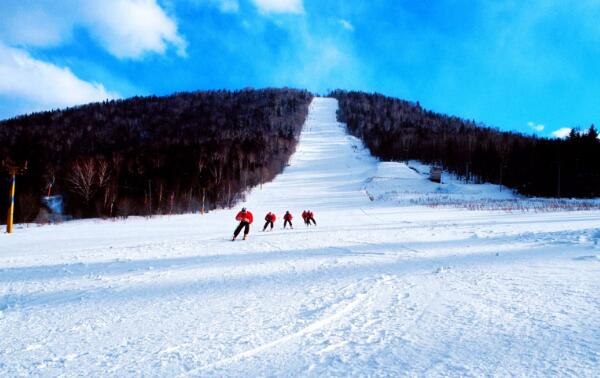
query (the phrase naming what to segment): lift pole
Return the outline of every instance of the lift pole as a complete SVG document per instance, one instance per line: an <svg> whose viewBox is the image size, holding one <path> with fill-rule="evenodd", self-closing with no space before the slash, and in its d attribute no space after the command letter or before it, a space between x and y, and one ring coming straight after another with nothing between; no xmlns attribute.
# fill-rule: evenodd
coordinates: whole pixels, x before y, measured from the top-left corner
<svg viewBox="0 0 600 378"><path fill-rule="evenodd" d="M16 179L16 175L24 172L27 168L27 162L23 166L11 165L6 165L5 167L8 172L11 179L10 199L8 212L6 230L8 234L12 233L13 229L14 208L15 200Z"/></svg>
<svg viewBox="0 0 600 378"><path fill-rule="evenodd" d="M13 226L14 206L14 201L16 181L16 170L12 170L8 172L11 176L11 181L10 198L6 230L8 234L12 233Z"/></svg>

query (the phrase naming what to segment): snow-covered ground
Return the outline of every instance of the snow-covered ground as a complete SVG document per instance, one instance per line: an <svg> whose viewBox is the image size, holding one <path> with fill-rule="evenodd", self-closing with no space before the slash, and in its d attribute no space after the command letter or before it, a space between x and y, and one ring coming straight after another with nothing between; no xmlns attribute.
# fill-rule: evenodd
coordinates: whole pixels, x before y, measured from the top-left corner
<svg viewBox="0 0 600 378"><path fill-rule="evenodd" d="M501 201L518 201L523 200L511 190L494 184L474 184L462 182L452 175L446 173L442 175L442 183L435 183L428 180L430 167L412 160L409 164L393 162L382 162L378 165L376 173L367 183L365 188L369 196L374 200L394 201L398 204L409 205L413 204L442 205L466 204L474 202L481 203Z"/></svg>
<svg viewBox="0 0 600 378"><path fill-rule="evenodd" d="M283 175L249 194L245 204L257 218L248 241L230 242L236 209L201 214L112 221L88 220L41 227L18 227L13 235L0 234L0 376L6 376L413 376L596 376L600 375L600 211L539 212L471 211L459 206L430 207L413 205L400 196L474 192L481 198L515 199L511 192L493 186L437 187L402 163L379 163L335 120L336 100L317 98L313 103L296 152ZM270 210L279 214L274 231L261 233L263 215ZM307 228L298 219L303 209L313 209L319 226ZM281 215L288 209L295 215L295 230L282 230Z"/></svg>
<svg viewBox="0 0 600 378"><path fill-rule="evenodd" d="M526 197L517 194L512 190L502 186L486 183L482 184L468 183L445 171L442 176L442 183L436 183L428 181L430 166L417 161L411 161L407 164L394 162L384 162L380 163L374 176L368 180L365 186L366 193L372 200L381 201L391 201L398 205L450 206L478 210L494 210L544 212L560 210L600 210L600 198L590 199L574 199L562 198L558 199Z"/></svg>

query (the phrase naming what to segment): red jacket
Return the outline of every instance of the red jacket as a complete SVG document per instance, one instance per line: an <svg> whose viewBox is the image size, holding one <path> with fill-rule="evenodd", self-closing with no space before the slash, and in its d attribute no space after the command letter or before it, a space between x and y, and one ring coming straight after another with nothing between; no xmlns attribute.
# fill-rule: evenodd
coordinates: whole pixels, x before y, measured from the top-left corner
<svg viewBox="0 0 600 378"><path fill-rule="evenodd" d="M308 211L307 213L307 217L310 218L314 218L314 215L312 211Z"/></svg>
<svg viewBox="0 0 600 378"><path fill-rule="evenodd" d="M303 219L306 219L308 217L308 213L307 211L303 211L302 216Z"/></svg>
<svg viewBox="0 0 600 378"><path fill-rule="evenodd" d="M249 211L244 212L246 213L242 213L241 211L236 215L235 219L238 221L246 221L250 224L252 224L253 220L253 216L251 212Z"/></svg>
<svg viewBox="0 0 600 378"><path fill-rule="evenodd" d="M270 212L271 213L269 213L265 216L265 220L271 222L275 222L276 218L276 216L275 214Z"/></svg>
<svg viewBox="0 0 600 378"><path fill-rule="evenodd" d="M292 214L290 213L286 213L284 216L284 220L291 221L293 218Z"/></svg>

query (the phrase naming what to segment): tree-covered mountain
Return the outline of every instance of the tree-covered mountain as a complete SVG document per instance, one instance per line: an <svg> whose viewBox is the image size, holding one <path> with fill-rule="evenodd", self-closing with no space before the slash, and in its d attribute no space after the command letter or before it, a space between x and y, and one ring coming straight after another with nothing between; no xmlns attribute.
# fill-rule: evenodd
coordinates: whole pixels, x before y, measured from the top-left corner
<svg viewBox="0 0 600 378"><path fill-rule="evenodd" d="M207 209L232 206L248 188L270 180L283 169L293 151L306 116L312 95L305 91L289 89L248 90L237 91L215 91L180 93L164 97L140 97L85 105L67 109L37 113L0 122L0 161L7 163L28 163L28 171L17 179L16 221L31 221L38 213L41 198L49 193L63 196L65 213L77 217L117 216L176 213L199 210L203 205ZM4 171L0 177L0 219L4 219L8 203L8 176Z"/></svg>
<svg viewBox="0 0 600 378"><path fill-rule="evenodd" d="M350 133L362 139L374 155L384 160L406 160L413 159L440 165L445 169L469 180L497 183L508 186L528 195L559 197L600 197L600 142L597 138L598 134L593 125L584 135L574 131L566 140L541 138L510 132L503 132L471 121L426 110L418 104L376 94L336 90L330 94L339 100L340 107L338 115L340 121L347 123Z"/></svg>

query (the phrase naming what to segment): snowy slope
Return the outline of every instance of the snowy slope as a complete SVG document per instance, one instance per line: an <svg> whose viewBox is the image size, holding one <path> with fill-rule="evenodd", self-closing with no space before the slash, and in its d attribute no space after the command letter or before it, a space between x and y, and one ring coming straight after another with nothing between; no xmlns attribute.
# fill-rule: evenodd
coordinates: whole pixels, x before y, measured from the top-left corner
<svg viewBox="0 0 600 378"><path fill-rule="evenodd" d="M399 162L379 162L374 176L366 181L365 190L370 198L377 201L390 201L398 205L450 206L481 210L496 210L513 211L518 210L538 212L560 210L600 210L600 198L592 199L570 199L562 198L558 199L525 197L519 195L512 190L503 186L487 183L479 184L467 182L447 172L442 173L442 183L436 183L428 181L430 166L417 161L409 161L408 164Z"/></svg>
<svg viewBox="0 0 600 378"><path fill-rule="evenodd" d="M18 228L13 235L0 234L0 375L71 376L350 376L479 376L486 375L547 376L598 376L600 369L600 283L600 211L544 212L469 211L460 207L429 207L412 205L397 196L410 192L429 195L437 189L405 165L379 163L335 120L336 100L315 98L296 151L283 175L250 193L245 204L257 218L248 241L229 241L238 207L204 214L111 221L89 220L42 227ZM269 209L279 214L275 231L262 233L262 217ZM305 228L297 219L304 208L315 210L318 227ZM281 217L287 208L296 215L294 230L281 230ZM388 195L371 202L369 190Z"/></svg>
<svg viewBox="0 0 600 378"><path fill-rule="evenodd" d="M492 184L478 184L466 183L447 173L443 174L442 183L436 183L428 180L430 166L411 160L408 164L395 162L383 162L379 164L375 175L368 183L366 189L370 196L377 200L390 200L405 204L418 204L428 199L435 200L444 204L449 203L479 201L520 200L519 196L507 188Z"/></svg>

